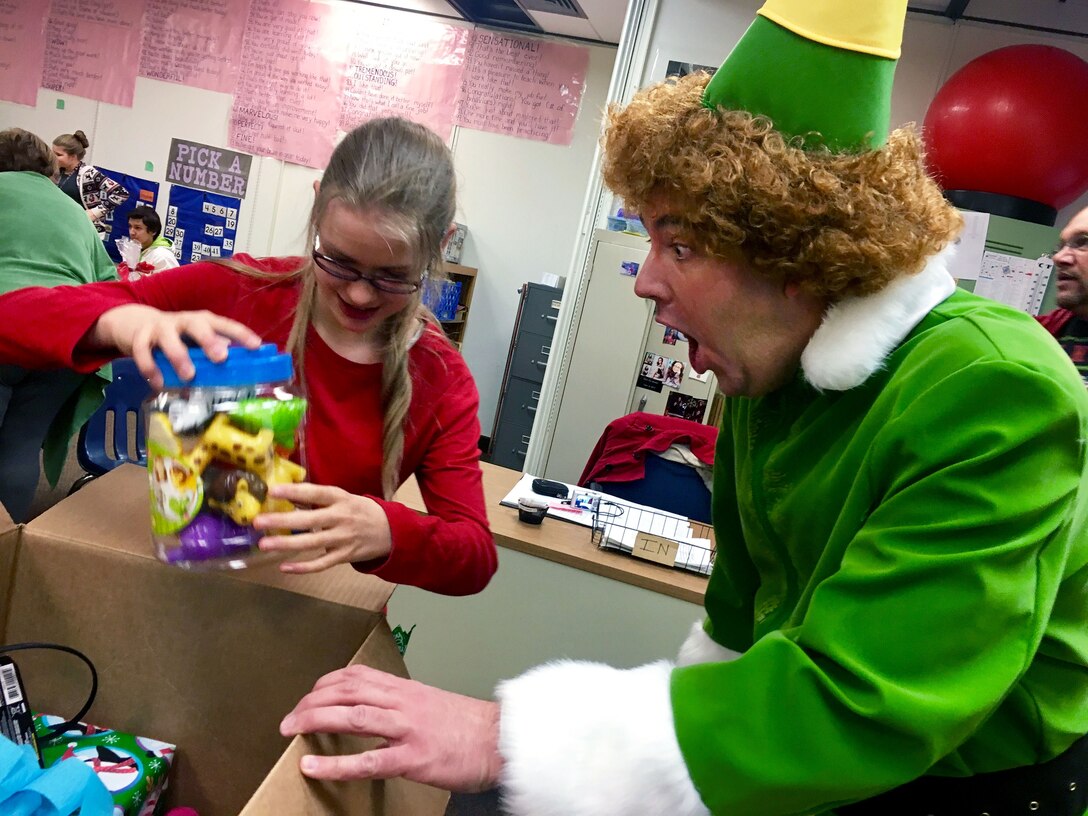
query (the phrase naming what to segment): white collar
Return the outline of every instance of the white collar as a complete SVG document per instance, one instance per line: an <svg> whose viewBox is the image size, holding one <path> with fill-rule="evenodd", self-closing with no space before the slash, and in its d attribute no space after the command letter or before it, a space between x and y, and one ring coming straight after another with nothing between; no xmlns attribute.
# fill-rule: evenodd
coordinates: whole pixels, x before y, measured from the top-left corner
<svg viewBox="0 0 1088 816"><path fill-rule="evenodd" d="M957 288L947 268L956 247L950 245L931 258L920 273L900 277L882 290L872 295L846 298L830 307L801 355L801 367L807 381L820 390L845 391L860 385L882 366L887 356L932 309L951 295Z"/></svg>

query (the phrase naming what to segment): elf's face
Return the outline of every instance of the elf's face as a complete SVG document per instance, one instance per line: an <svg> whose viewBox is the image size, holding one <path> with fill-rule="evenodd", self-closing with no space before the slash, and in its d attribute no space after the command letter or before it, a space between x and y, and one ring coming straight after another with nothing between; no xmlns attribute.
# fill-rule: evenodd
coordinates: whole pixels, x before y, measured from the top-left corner
<svg viewBox="0 0 1088 816"><path fill-rule="evenodd" d="M714 371L719 387L726 395L757 396L769 393L787 382L796 372L803 349L822 320L823 303L790 287L755 275L739 257L731 260L713 257L696 249L665 202L648 207L641 215L651 239L650 252L635 281L635 293L655 302L657 322L677 329L688 338L690 364L697 372Z"/></svg>

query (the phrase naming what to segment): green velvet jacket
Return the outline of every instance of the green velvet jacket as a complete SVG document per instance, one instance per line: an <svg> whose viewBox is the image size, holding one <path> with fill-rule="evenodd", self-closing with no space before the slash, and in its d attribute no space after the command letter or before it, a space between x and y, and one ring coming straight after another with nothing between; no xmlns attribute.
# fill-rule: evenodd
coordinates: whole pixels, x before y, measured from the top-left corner
<svg viewBox="0 0 1088 816"><path fill-rule="evenodd" d="M684 762L703 802L713 814L821 814L926 775L967 775L1046 761L1088 731L1088 484L1085 449L1088 432L1088 394L1063 351L1030 317L963 291L921 306L920 316L884 350L862 330L830 344L848 356L859 348L872 362L839 380L820 372L813 338L796 382L762 399L728 399L715 461L714 516L718 554L706 597L705 632L715 644L743 655L674 669L670 678L673 719Z"/></svg>

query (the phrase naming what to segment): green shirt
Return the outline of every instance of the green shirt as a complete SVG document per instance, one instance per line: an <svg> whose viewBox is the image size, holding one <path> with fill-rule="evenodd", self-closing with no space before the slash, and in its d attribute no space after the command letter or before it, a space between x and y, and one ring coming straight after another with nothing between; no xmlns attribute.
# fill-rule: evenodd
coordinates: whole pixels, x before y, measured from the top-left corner
<svg viewBox="0 0 1088 816"><path fill-rule="evenodd" d="M706 596L708 634L725 647L746 652L741 659L675 669L671 689L675 728L688 771L709 810L731 816L817 813L882 792L924 774L965 775L1046 761L1088 731L1088 493L1084 445L1088 435L1088 394L1063 351L1030 317L960 290L933 309L865 382L851 390L819 392L800 379L766 398L728 398L715 461L714 519L719 551Z"/></svg>
<svg viewBox="0 0 1088 816"><path fill-rule="evenodd" d="M117 273L85 211L60 190L50 179L37 172L0 172L0 294L30 286L58 286L117 279Z"/></svg>

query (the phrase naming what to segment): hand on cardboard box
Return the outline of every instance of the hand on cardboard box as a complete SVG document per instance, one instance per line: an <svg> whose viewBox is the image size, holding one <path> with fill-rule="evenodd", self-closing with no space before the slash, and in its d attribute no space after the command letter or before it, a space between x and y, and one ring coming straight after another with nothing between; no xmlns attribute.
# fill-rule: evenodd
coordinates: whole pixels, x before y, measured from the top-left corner
<svg viewBox="0 0 1088 816"><path fill-rule="evenodd" d="M298 554L311 550L324 549L325 554L311 560L286 562L280 565L281 571L299 574L321 571L341 563L372 561L386 558L392 550L392 536L388 520L382 507L373 499L352 494L340 488L302 482L295 484L276 484L269 487L269 498L287 500L296 505L307 505L313 509L279 513L262 513L253 520L254 529L271 531L288 530L303 531L292 534L264 536L258 544L262 551Z"/></svg>
<svg viewBox="0 0 1088 816"><path fill-rule="evenodd" d="M308 755L301 759L301 771L310 778L331 780L404 778L453 791L481 791L497 786L503 762L498 751L499 723L499 704L454 694L366 667L356 665L324 675L281 723L281 732L285 737L311 733L337 733L385 738L386 745L359 754L333 757Z"/></svg>
<svg viewBox="0 0 1088 816"><path fill-rule="evenodd" d="M156 390L163 385L162 375L154 361L153 351L157 348L162 350L180 377L187 380L193 376L194 369L184 337L197 343L212 361L219 362L225 359L230 340L252 349L260 347L260 337L242 323L206 311L168 312L140 304L127 304L109 309L96 322L89 333L89 340L96 347L117 349L121 356L131 356L142 374Z"/></svg>

